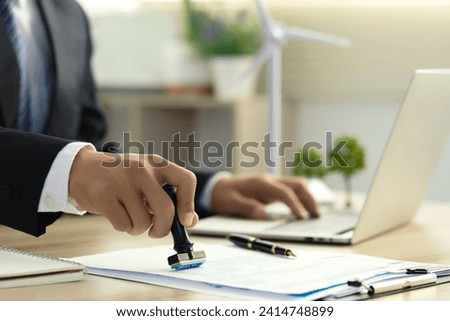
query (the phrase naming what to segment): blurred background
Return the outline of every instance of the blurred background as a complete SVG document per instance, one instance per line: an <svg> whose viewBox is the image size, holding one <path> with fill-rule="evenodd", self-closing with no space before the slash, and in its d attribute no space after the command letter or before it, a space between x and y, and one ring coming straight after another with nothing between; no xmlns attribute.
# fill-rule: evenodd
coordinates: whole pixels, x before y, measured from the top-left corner
<svg viewBox="0 0 450 321"><path fill-rule="evenodd" d="M349 38L352 42L352 47L344 48L303 41L289 41L282 49L283 141L293 141L295 150L311 140L325 145L326 131L337 135L347 133L357 136L367 151L367 168L354 177L354 190L367 190L415 68L450 68L450 0L264 0L265 4L275 19L287 25L312 29ZM109 140L123 141L123 132L130 132L132 141L170 141L173 134L179 132L184 136L194 133L197 141L215 140L225 145L231 141L260 141L267 130L267 68L263 67L242 82L250 89L226 94L219 91L210 56L200 56L186 38L185 14L182 0L78 0L89 16L95 49L93 65L101 102L106 109L110 124ZM254 0L205 0L192 2L221 18L236 17L259 23ZM450 201L450 140L448 140L437 168L427 195L429 199ZM328 175L324 180L332 188L343 189L342 179L336 175ZM235 160L233 170L237 172L264 171L262 165L242 169ZM201 159L197 152L186 151L186 159ZM218 71L231 79L231 66ZM155 146L155 152L163 152L163 146ZM251 49L244 56L254 55ZM427 157L425 151L417 157Z"/></svg>

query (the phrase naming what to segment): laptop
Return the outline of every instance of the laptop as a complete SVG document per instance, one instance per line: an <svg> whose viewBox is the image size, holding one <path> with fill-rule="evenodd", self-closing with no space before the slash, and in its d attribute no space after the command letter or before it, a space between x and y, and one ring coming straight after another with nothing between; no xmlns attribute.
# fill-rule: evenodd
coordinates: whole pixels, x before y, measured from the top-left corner
<svg viewBox="0 0 450 321"><path fill-rule="evenodd" d="M200 220L199 224L191 230L191 234L223 236L233 233L242 233L270 240L347 244L355 244L395 229L410 222L415 215L427 190L439 157L449 134L450 124L450 69L416 70L394 125L370 187L358 211L330 210L317 219L299 220L291 217L275 220L252 220L222 215L217 215Z"/></svg>

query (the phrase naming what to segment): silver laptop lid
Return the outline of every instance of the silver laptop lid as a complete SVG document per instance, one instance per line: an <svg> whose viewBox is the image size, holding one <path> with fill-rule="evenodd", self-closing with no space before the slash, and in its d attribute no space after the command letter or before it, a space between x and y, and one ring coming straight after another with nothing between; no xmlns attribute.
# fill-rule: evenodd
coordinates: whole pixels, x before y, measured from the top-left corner
<svg viewBox="0 0 450 321"><path fill-rule="evenodd" d="M409 222L417 211L429 185L441 151L448 137L450 126L450 69L438 69L436 70L417 70L413 78L387 144L373 181L352 239L352 244L359 242Z"/></svg>

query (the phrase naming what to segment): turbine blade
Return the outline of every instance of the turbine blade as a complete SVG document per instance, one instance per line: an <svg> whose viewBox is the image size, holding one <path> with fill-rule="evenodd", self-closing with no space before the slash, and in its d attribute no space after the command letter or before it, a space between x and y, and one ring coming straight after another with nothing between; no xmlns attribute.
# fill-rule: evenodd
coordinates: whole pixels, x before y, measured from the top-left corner
<svg viewBox="0 0 450 321"><path fill-rule="evenodd" d="M351 46L351 40L347 38L333 35L317 31L304 28L292 27L284 27L284 37L288 39L306 40L309 41L324 43L345 47Z"/></svg>
<svg viewBox="0 0 450 321"><path fill-rule="evenodd" d="M267 8L263 5L262 0L255 0L257 9L262 22L262 23L266 29L270 29L272 25L273 21L273 19L270 13Z"/></svg>
<svg viewBox="0 0 450 321"><path fill-rule="evenodd" d="M271 55L271 51L269 47L266 45L262 47L262 48L256 56L249 65L244 71L238 78L236 81L236 85L237 84L243 81L253 73L269 59Z"/></svg>

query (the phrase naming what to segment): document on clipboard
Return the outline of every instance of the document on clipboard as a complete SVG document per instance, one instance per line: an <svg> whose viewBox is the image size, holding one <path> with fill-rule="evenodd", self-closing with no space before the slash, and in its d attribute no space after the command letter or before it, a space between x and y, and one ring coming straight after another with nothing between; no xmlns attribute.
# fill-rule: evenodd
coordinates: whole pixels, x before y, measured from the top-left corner
<svg viewBox="0 0 450 321"><path fill-rule="evenodd" d="M88 274L121 279L193 291L253 300L359 300L422 287L450 281L450 267L430 264L394 260L362 255L304 249L297 253L296 259L272 255L256 251L251 251L231 245L196 244L197 247L205 251L207 256L206 261L201 267L179 271L172 271L166 261L166 256L173 251L170 246L163 246L126 250L73 258L71 259L86 265Z"/></svg>

